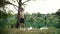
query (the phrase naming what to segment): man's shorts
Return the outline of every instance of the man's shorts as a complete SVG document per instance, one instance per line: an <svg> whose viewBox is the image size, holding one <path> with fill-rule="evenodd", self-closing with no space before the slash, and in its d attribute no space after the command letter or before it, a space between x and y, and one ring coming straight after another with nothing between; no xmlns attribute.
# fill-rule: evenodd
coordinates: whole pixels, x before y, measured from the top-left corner
<svg viewBox="0 0 60 34"><path fill-rule="evenodd" d="M24 23L24 18L20 18L20 23Z"/></svg>

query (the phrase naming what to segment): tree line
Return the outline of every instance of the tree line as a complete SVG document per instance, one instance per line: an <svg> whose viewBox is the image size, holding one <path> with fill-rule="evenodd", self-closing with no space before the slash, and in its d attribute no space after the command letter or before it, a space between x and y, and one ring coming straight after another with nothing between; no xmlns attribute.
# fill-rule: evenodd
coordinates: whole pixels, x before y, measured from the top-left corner
<svg viewBox="0 0 60 34"><path fill-rule="evenodd" d="M40 28L40 27L44 27L47 26L47 27L56 27L56 28L60 28L60 9L56 13L52 13L52 14L41 14L41 13L32 13L32 14L30 14L27 12L24 14L24 27L30 27L30 26L34 28ZM8 15L2 11L2 12L0 11L0 23L1 24L0 27L4 26L4 27L13 28L16 26L17 16L19 14L11 15L11 16L9 16L10 14ZM8 16L9 16L9 17Z"/></svg>

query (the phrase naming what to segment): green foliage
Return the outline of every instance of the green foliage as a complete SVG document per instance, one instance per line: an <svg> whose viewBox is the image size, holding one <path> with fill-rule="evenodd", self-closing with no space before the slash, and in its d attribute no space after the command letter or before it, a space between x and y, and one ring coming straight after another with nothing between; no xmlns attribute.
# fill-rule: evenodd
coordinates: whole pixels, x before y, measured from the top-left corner
<svg viewBox="0 0 60 34"><path fill-rule="evenodd" d="M60 23L59 23L54 27L59 28L60 28Z"/></svg>
<svg viewBox="0 0 60 34"><path fill-rule="evenodd" d="M49 27L53 27L60 28L60 24L59 26L60 22L60 19L57 17L60 17L54 14L46 14L46 17L44 16L45 14L39 14L39 15L38 17L38 13L34 13L32 14L26 13L25 16L25 24L24 22L25 26L25 27L29 27L32 26L34 28L38 28L46 26ZM17 15L13 15L13 16L7 18L6 16L7 19L4 19L1 21L3 22L2 25L4 22L3 20L7 20L6 21L6 23L5 23L7 27L15 27L15 26L17 19L17 17L16 19ZM3 17L5 18L5 16ZM0 18L2 18L1 16ZM46 18L46 20L44 19ZM4 13L4 15L5 15L5 14Z"/></svg>
<svg viewBox="0 0 60 34"><path fill-rule="evenodd" d="M11 28L15 27L16 22L16 18L17 17L13 16L6 19L8 19L6 26L9 26L7 27Z"/></svg>
<svg viewBox="0 0 60 34"><path fill-rule="evenodd" d="M60 8L55 14L59 16L60 16Z"/></svg>
<svg viewBox="0 0 60 34"><path fill-rule="evenodd" d="M1 11L0 9L0 27L5 27L8 21L7 17L8 18L12 16L12 14L10 13L6 13L5 11Z"/></svg>
<svg viewBox="0 0 60 34"><path fill-rule="evenodd" d="M29 26L30 27L31 26L35 28L38 28L46 26L49 27L56 27L60 25L56 25L60 23L59 20L58 16L54 14L46 14L46 17L45 14L35 13L31 14L27 14L26 12L25 17L26 15L25 19L25 23L26 27Z"/></svg>

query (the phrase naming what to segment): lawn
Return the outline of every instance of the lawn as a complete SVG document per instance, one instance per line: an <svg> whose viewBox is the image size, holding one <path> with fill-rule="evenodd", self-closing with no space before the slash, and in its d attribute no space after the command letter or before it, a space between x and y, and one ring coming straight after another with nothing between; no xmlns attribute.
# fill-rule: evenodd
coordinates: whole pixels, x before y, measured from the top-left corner
<svg viewBox="0 0 60 34"><path fill-rule="evenodd" d="M0 34L60 34L60 28L59 30L57 29L49 29L45 30L47 29L42 30L36 29L28 30L24 30L13 28L7 28L9 29L5 28L7 29L0 29Z"/></svg>

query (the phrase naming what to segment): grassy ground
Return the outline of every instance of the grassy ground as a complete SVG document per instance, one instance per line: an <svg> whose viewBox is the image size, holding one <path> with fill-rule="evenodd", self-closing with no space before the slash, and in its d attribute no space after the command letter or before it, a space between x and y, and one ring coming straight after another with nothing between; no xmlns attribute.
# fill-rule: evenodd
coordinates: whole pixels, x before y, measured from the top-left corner
<svg viewBox="0 0 60 34"><path fill-rule="evenodd" d="M9 28L7 29L0 29L0 34L60 34L60 29L53 29L41 30L37 29L29 30L24 30L13 28Z"/></svg>

